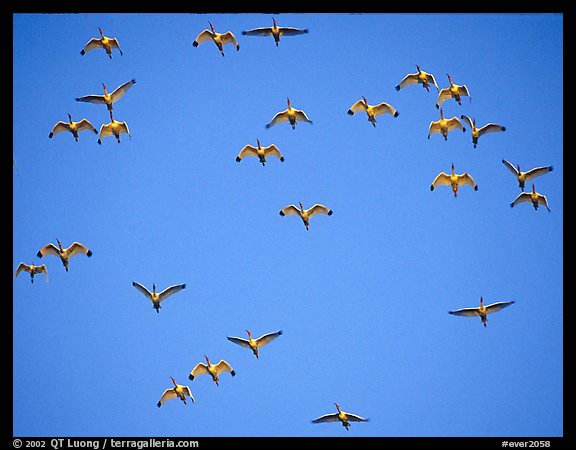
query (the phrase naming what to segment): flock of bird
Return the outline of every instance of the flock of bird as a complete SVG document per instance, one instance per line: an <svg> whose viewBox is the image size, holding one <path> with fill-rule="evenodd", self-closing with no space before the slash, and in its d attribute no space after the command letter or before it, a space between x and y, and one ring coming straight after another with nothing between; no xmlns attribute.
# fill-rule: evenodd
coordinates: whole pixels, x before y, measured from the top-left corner
<svg viewBox="0 0 576 450"><path fill-rule="evenodd" d="M441 115L439 120L430 122L428 129L428 140L432 134L441 134L445 141L452 130L466 131L466 126L470 128L474 149L478 144L478 139L488 133L503 132L507 129L499 124L490 123L478 128L475 119L463 114L459 118L455 116L448 119L444 117L442 106L446 101L453 100L461 105L461 97L471 97L467 86L454 84L451 76L447 74L449 87L440 89L434 75L424 71L417 65L417 72L407 74L395 88L397 92L410 86L420 84L428 93L433 85L439 94L435 105ZM105 137L114 135L120 144L120 134L124 133L131 137L127 123L116 121L113 116L114 106L137 81L132 79L109 93L104 83L102 96L94 94L75 98L75 101L106 105L110 119L109 123L102 124L99 131L86 119L75 122L68 113L68 121L58 121L49 134L49 139L64 131L70 132L77 142L81 131L90 131L99 135L98 144ZM540 204L550 211L546 197L536 192L534 184L531 193L524 191L526 182L553 170L552 166L539 167L523 172L518 165L502 160L503 165L513 173L522 192L509 206L513 207L522 202L531 202L536 210ZM58 239L56 245L48 243L37 252L36 257L41 258L51 255L59 257L67 273L71 257L81 254L91 258L93 252L82 243L74 242L66 249ZM387 102L372 105L363 97L350 106L347 113L352 116L358 113L365 113L369 122L376 128L376 117L385 114L398 118L399 112ZM478 186L471 175L467 173L457 174L453 163L450 173L439 172L429 188L433 191L439 186L451 186L455 198L460 186L467 185L478 191ZM201 375L209 375L218 386L219 376L226 372L233 377L237 373L225 359L214 364L205 356L206 363L198 362L188 375L190 381ZM210 28L201 31L193 42L194 48L206 42L213 42L224 57L224 45L231 44L239 51L240 47L236 38L232 32L218 33L209 21ZM132 285L149 300L158 314L164 300L186 288L186 284L176 284L158 292L154 283L151 290L133 280ZM332 215L333 211L325 205L315 204L306 210L301 202L298 207L290 203L279 211L280 216L298 215L308 231L311 218L318 214ZM257 146L245 145L235 158L238 163L248 156L256 157L264 167L267 157L273 156L283 162L285 158L274 143L263 148L258 138ZM498 311L514 303L514 301L496 302L485 306L481 296L479 306L449 311L452 315L468 317L479 317L486 328L487 315ZM279 27L273 18L273 26L243 31L242 36L272 36L277 47L282 37L306 34L309 30L289 27ZM282 330L262 335L255 340L250 331L246 330L249 339L227 336L228 341L251 350L257 359L260 349L283 334ZM270 128L287 121L294 130L298 121L313 124L304 111L293 108L288 98L286 110L277 113L265 127ZM118 39L106 37L99 27L100 38L91 38L81 51L81 56L97 49L103 49L111 60L113 56L112 50L118 50L123 55ZM179 399L186 405L186 398L196 402L189 386L180 384L171 376L173 385L165 390L157 403L158 408L171 399ZM313 423L340 422L347 431L351 422L363 422L369 420L360 416L342 411L339 405L334 403L338 412L323 415L312 421ZM48 271L45 265L26 264L22 261L16 269L15 278L23 271L29 272L33 284L35 274L44 273L48 282Z"/></svg>

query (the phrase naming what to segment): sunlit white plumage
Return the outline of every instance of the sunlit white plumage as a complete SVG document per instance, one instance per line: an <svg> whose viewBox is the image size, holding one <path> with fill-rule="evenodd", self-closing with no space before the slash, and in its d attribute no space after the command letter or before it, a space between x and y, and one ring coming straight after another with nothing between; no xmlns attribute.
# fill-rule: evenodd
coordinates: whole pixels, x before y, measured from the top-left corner
<svg viewBox="0 0 576 450"><path fill-rule="evenodd" d="M425 89L429 92L429 85L431 84L435 86L438 92L439 89L435 77L431 74L421 70L420 66L416 65L417 69L417 73L410 73L405 76L402 80L395 88L398 91L408 86L420 83L423 87Z"/></svg>
<svg viewBox="0 0 576 450"><path fill-rule="evenodd" d="M116 121L110 113L111 121L107 124L102 124L100 128L100 133L98 141L98 144L102 144L102 139L108 136L113 136L117 139L117 144L121 142L120 138L120 134L127 134L131 140L131 135L128 126L127 122Z"/></svg>
<svg viewBox="0 0 576 450"><path fill-rule="evenodd" d="M101 38L94 38L90 39L83 49L81 50L80 54L83 55L91 50L103 48L106 52L110 59L112 59L112 49L118 49L121 56L123 53L118 42L117 38L109 38L104 35L102 30L100 27L98 28Z"/></svg>
<svg viewBox="0 0 576 450"><path fill-rule="evenodd" d="M193 404L195 400L189 387L185 385L178 384L174 378L170 377L174 385L173 389L172 387L165 390L157 404L158 407L160 407L165 403L170 400L175 398L179 398L186 405L186 395L190 398Z"/></svg>
<svg viewBox="0 0 576 450"><path fill-rule="evenodd" d="M460 129L465 133L465 128L458 118L455 116L449 119L445 119L443 114L443 110L440 108L440 114L441 118L437 121L431 121L429 125L428 135L427 138L430 139L431 134L442 134L445 140L447 140L449 131L456 129Z"/></svg>
<svg viewBox="0 0 576 450"><path fill-rule="evenodd" d="M332 215L333 211L329 208L324 205L318 204L314 204L310 209L304 209L302 204L303 203L299 202L300 208L299 208L292 204L285 207L281 209L279 213L281 216L290 215L298 215L302 219L307 231L309 228L309 219L318 214L323 214Z"/></svg>
<svg viewBox="0 0 576 450"><path fill-rule="evenodd" d="M532 188L532 192L523 192L517 196L515 200L510 204L511 208L521 203L527 202L531 202L536 211L540 205L544 206L550 213L550 208L549 208L546 196L538 193L535 189L535 185L533 183Z"/></svg>
<svg viewBox="0 0 576 450"><path fill-rule="evenodd" d="M276 46L278 46L281 36L294 36L308 33L310 31L307 29L302 29L290 27L279 27L275 19L273 17L273 27L265 27L257 28L245 31L242 31L242 35L251 36L273 36Z"/></svg>
<svg viewBox="0 0 576 450"><path fill-rule="evenodd" d="M437 98L436 107L439 108L446 100L453 99L461 106L461 97L465 96L469 97L471 102L470 95L466 85L457 85L453 83L452 78L448 73L447 75L450 85L449 87L441 89Z"/></svg>
<svg viewBox="0 0 576 450"><path fill-rule="evenodd" d="M210 29L205 29L201 32L199 34L193 42L193 46L197 47L201 44L208 41L213 41L217 47L223 57L224 53L223 46L227 44L231 44L235 46L237 51L238 51L240 47L233 33L229 31L225 33L217 33L215 30L213 25L209 22Z"/></svg>
<svg viewBox="0 0 576 450"><path fill-rule="evenodd" d="M454 169L454 164L452 164L451 174L447 174L443 172L439 173L433 181L429 190L433 191L437 186L444 185L451 186L453 191L454 197L457 197L458 188L462 185L469 185L473 187L477 192L478 188L476 183L470 174L466 173L459 174L455 174Z"/></svg>
<svg viewBox="0 0 576 450"><path fill-rule="evenodd" d="M141 284L133 281L132 284L138 290L147 298L153 303L154 310L155 308L158 314L161 307L160 303L172 295L186 288L186 284L173 285L168 287L160 292L156 292L156 286L153 282L153 288L152 293L145 287Z"/></svg>
<svg viewBox="0 0 576 450"><path fill-rule="evenodd" d="M110 112L113 110L113 104L123 97L130 88L137 82L133 79L129 81L116 88L112 93L108 93L106 85L102 83L104 94L102 95L89 95L75 98L76 101L81 102L87 102L97 104L105 104Z"/></svg>
<svg viewBox="0 0 576 450"><path fill-rule="evenodd" d="M357 112L361 111L366 113L368 117L368 121L371 122L374 127L376 127L376 121L375 117L382 114L389 114L394 117L398 117L399 113L393 106L385 102L382 102L376 105L369 105L365 97L363 97L352 105L347 112L349 115L353 115Z"/></svg>
<svg viewBox="0 0 576 450"><path fill-rule="evenodd" d="M260 139L257 139L257 147L249 145L244 146L237 156L235 161L239 162L247 156L253 156L258 157L261 164L265 166L266 161L266 157L273 156L277 157L282 162L284 162L284 158L278 148L273 144L266 147L261 147Z"/></svg>
<svg viewBox="0 0 576 450"><path fill-rule="evenodd" d="M498 132L502 132L506 131L506 127L498 124L492 123L488 123L483 126L479 128L476 127L476 120L469 117L469 116L462 114L461 117L467 123L470 128L472 136L472 141L475 149L478 143L478 139L482 136L489 133Z"/></svg>
<svg viewBox="0 0 576 450"><path fill-rule="evenodd" d="M484 305L482 296L480 298L480 305L477 307L464 308L456 310L450 311L449 310L449 314L466 317L480 317L483 325L486 327L487 319L487 315L498 311L514 303L514 301L499 302L493 303L489 305Z"/></svg>
<svg viewBox="0 0 576 450"><path fill-rule="evenodd" d="M69 122L60 121L56 123L49 134L49 138L53 138L53 136L61 132L65 131L69 132L73 135L76 142L78 142L78 133L84 130L91 131L96 134L99 133L89 120L83 119L77 122L72 120L72 116L68 113Z"/></svg>
<svg viewBox="0 0 576 450"><path fill-rule="evenodd" d="M316 419L312 420L312 423L316 423L341 422L348 432L350 425L349 421L350 422L366 422L370 420L354 414L345 412L341 410L340 406L336 402L335 404L337 409L337 413L327 414L321 416Z"/></svg>
<svg viewBox="0 0 576 450"><path fill-rule="evenodd" d="M256 357L257 359L259 356L258 350L272 341L278 337L283 334L282 330L276 332L270 333L265 334L256 339L253 338L251 333L249 330L245 330L248 335L248 339L245 339L237 337L232 337L228 336L227 339L234 343L247 348L250 348Z"/></svg>
<svg viewBox="0 0 576 450"><path fill-rule="evenodd" d="M67 248L63 249L61 242L57 239L58 247L51 243L47 244L43 247L37 252L37 257L41 258L48 255L53 255L58 256L61 260L68 273L69 259L76 255L81 254L91 257L93 252L84 245L78 242L74 242Z"/></svg>
<svg viewBox="0 0 576 450"><path fill-rule="evenodd" d="M286 110L277 113L269 123L264 126L267 128L269 128L279 123L285 122L289 122L294 130L297 122L298 121L303 121L308 123L313 124L313 123L304 112L304 111L293 108L289 98L287 98L287 104L288 106Z"/></svg>
<svg viewBox="0 0 576 450"><path fill-rule="evenodd" d="M232 367L229 363L224 360L220 360L217 364L211 364L209 359L205 354L206 364L201 362L196 365L192 370L189 375L189 379L192 380L197 376L207 374L211 376L213 381L219 386L219 375L224 372L229 372L233 377L236 374Z"/></svg>
<svg viewBox="0 0 576 450"><path fill-rule="evenodd" d="M46 266L44 265L37 266L33 264L28 265L22 262L18 266L14 276L14 280L18 276L20 272L24 271L30 273L31 280L32 284L34 281L34 276L39 273L45 273L46 277L46 282L48 282L48 272Z"/></svg>
<svg viewBox="0 0 576 450"><path fill-rule="evenodd" d="M519 186L522 191L524 191L525 185L526 182L534 178L545 174L553 170L553 166L549 166L537 167L532 169L525 172L521 171L520 164L516 167L506 160L502 158L502 163L514 174L519 183Z"/></svg>

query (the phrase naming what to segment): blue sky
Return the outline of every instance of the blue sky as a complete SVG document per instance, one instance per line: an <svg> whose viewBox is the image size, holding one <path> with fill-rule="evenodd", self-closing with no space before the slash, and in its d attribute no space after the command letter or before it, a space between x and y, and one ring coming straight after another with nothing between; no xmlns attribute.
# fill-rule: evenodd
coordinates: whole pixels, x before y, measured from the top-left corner
<svg viewBox="0 0 576 450"><path fill-rule="evenodd" d="M15 14L13 18L13 271L20 262L48 265L49 282L22 274L13 282L13 435L19 436L563 436L563 15L549 14L214 14ZM416 84L398 92L393 88L418 65L435 76L440 88L448 86L447 74L471 91L460 107L453 99L443 105L445 117L472 115L480 125L491 122L505 125L507 132L483 136L474 150L469 130L426 138L430 121L439 119L435 93ZM76 143L71 134L47 135L58 120L88 118L96 128L110 120L105 106L73 101L78 96L101 93L102 82L112 89L133 78L138 81L114 107L114 119L128 122L132 138L122 135L121 143L84 132ZM534 180L537 191L547 196L551 212L525 204L509 207L521 190L501 159L529 168L552 165L555 171ZM66 246L77 240L92 249L93 257L74 256L68 274L54 255L38 260L36 251L58 238ZM218 387L207 377L188 380L188 373L206 354L214 361L225 359L237 370L234 379L224 374ZM462 187L456 200L447 186L430 191L431 181L454 162L456 173L470 172L480 188ZM478 319L450 316L448 310L476 306L481 295L486 303L514 300L514 305L489 317L486 329ZM281 26L309 28L309 34L283 38L277 48L271 38L242 36L240 31L271 25L273 16ZM186 282L187 288L164 302L159 314L132 285L132 281L160 288ZM225 338L244 335L247 328L257 336L282 329L285 334L260 351L260 359ZM223 58L213 44L191 45L210 20L218 32L233 31L241 50L226 45ZM235 162L239 150L258 140L279 147L286 162L271 159L263 168L255 157ZM347 116L347 109L364 95L370 104L389 102L400 116L379 115L375 129L362 114ZM277 214L283 206L326 204L335 214L313 218L308 232L297 217ZM335 410L334 401L346 411L370 418L369 423L353 423L348 433L340 424L311 424L312 419ZM156 403L172 377L191 388L196 404L171 401L158 410ZM285 109L287 97L315 123L264 127L277 112ZM119 40L124 55L95 50L81 57L80 50L99 30Z"/></svg>

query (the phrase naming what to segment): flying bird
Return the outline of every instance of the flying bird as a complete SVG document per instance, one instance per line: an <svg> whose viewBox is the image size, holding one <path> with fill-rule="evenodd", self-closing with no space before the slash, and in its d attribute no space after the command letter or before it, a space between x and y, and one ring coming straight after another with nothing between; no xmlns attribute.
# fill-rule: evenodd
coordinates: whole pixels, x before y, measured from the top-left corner
<svg viewBox="0 0 576 450"><path fill-rule="evenodd" d="M476 127L476 120L472 119L468 116L463 114L460 118L467 122L471 130L472 136L472 141L475 149L478 143L478 139L485 134L495 132L502 132L506 131L506 127L498 124L493 123L489 123L479 128Z"/></svg>
<svg viewBox="0 0 576 450"><path fill-rule="evenodd" d="M313 124L313 123L307 116L304 111L292 108L291 103L288 97L287 102L288 108L285 110L277 113L273 118L270 123L266 124L267 129L279 123L288 121L291 125L294 130L297 121L303 121L308 123Z"/></svg>
<svg viewBox="0 0 576 450"><path fill-rule="evenodd" d="M153 303L154 308L158 314L161 307L160 303L170 296L186 288L186 284L173 285L167 288L160 292L156 292L156 286L153 282L153 288L152 293L145 287L141 284L133 281L132 284L138 290Z"/></svg>
<svg viewBox="0 0 576 450"><path fill-rule="evenodd" d="M318 214L323 214L332 215L333 211L327 207L323 205L319 204L314 204L310 209L304 209L302 204L303 203L299 202L300 208L299 208L292 204L284 207L280 210L279 214L283 217L283 216L292 214L297 215L301 218L307 230L309 229L309 219Z"/></svg>
<svg viewBox="0 0 576 450"><path fill-rule="evenodd" d="M364 95L361 100L359 100L352 105L347 112L350 115L354 115L356 112L365 111L368 117L368 121L372 123L373 126L376 127L376 121L375 117L382 114L389 114L394 117L398 117L399 113L395 108L386 102L382 102L376 105L369 105Z"/></svg>
<svg viewBox="0 0 576 450"><path fill-rule="evenodd" d="M83 49L81 50L80 54L83 55L91 50L103 48L106 52L110 59L112 59L112 49L118 49L121 56L123 53L118 42L117 38L109 38L104 35L102 30L100 27L98 28L101 38L94 38L90 39Z"/></svg>
<svg viewBox="0 0 576 450"><path fill-rule="evenodd" d="M234 376L236 374L232 367L229 363L224 360L220 360L217 364L211 364L209 359L205 354L206 364L201 362L196 365L192 370L189 375L189 379L192 380L196 377L200 375L209 374L218 387L219 384L219 375L223 372L227 372Z"/></svg>
<svg viewBox="0 0 576 450"><path fill-rule="evenodd" d="M450 85L449 87L441 89L438 96L436 104L436 108L440 108L440 107L446 100L453 99L461 106L461 96L467 96L471 99L468 89L465 85L457 85L453 83L451 76L447 74Z"/></svg>
<svg viewBox="0 0 576 450"><path fill-rule="evenodd" d="M245 31L242 31L242 35L251 36L273 36L276 46L278 46L281 36L294 36L308 33L310 31L307 29L301 29L289 27L279 27L275 19L273 17L273 27L265 27L257 28Z"/></svg>
<svg viewBox="0 0 576 450"><path fill-rule="evenodd" d="M235 161L240 162L245 156L254 156L258 157L261 164L265 166L266 161L266 157L273 156L277 157L282 162L284 162L284 158L278 148L273 144L266 147L261 147L260 139L257 139L257 147L249 145L244 146L237 156Z"/></svg>
<svg viewBox="0 0 576 450"><path fill-rule="evenodd" d="M160 407L165 403L170 400L175 398L179 398L186 405L186 396L190 397L190 398L194 404L195 400L189 387L184 385L177 384L176 380L172 377L170 377L174 385L174 388L169 388L165 390L157 404L158 407Z"/></svg>
<svg viewBox="0 0 576 450"><path fill-rule="evenodd" d="M518 164L516 169L511 163L506 160L502 159L502 163L514 174L519 183L519 187L523 192L525 188L525 182L529 181L534 178L545 174L553 170L553 166L549 166L537 167L532 169L525 172L522 172Z"/></svg>
<svg viewBox="0 0 576 450"><path fill-rule="evenodd" d="M107 124L102 124L100 128L100 133L98 141L98 144L102 144L102 139L108 136L114 136L119 144L120 142L120 134L127 134L131 138L127 122L123 122L117 121L113 118L112 113L110 113L111 122Z"/></svg>
<svg viewBox="0 0 576 450"><path fill-rule="evenodd" d="M106 85L102 83L104 94L102 95L89 95L75 98L76 101L81 102L87 102L97 104L106 104L107 108L110 113L113 109L113 104L123 97L130 88L137 82L133 79L129 81L116 88L112 93L108 93Z"/></svg>
<svg viewBox="0 0 576 450"><path fill-rule="evenodd" d="M245 330L248 335L248 339L245 339L237 337L227 337L228 340L243 347L250 348L258 360L258 352L260 348L266 345L278 337L283 334L282 330L276 332L270 333L265 334L256 339L253 338L251 333L249 330Z"/></svg>
<svg viewBox="0 0 576 450"><path fill-rule="evenodd" d="M46 277L46 282L48 282L48 272L46 266L44 265L37 266L33 264L28 265L22 262L18 265L14 277L15 280L21 271L24 271L30 273L31 283L35 282L34 281L34 276L39 273L45 273Z"/></svg>
<svg viewBox="0 0 576 450"><path fill-rule="evenodd" d="M48 255L53 255L58 256L61 260L67 272L69 271L69 259L76 255L81 254L91 257L93 252L84 245L78 242L73 242L68 248L64 249L61 243L57 238L58 247L51 243L47 244L43 247L37 252L37 257L41 258Z"/></svg>
<svg viewBox="0 0 576 450"><path fill-rule="evenodd" d="M440 114L441 118L437 121L431 121L429 125L428 135L427 138L430 139L430 134L436 134L440 133L444 137L445 141L447 140L449 131L456 129L460 129L465 133L465 128L458 118L455 116L449 119L445 119L443 114L443 110L440 108Z"/></svg>
<svg viewBox="0 0 576 450"><path fill-rule="evenodd" d="M53 138L53 136L61 132L66 131L70 132L74 137L75 141L78 142L78 133L84 130L91 131L97 134L98 132L89 120L85 119L75 122L72 120L72 116L68 113L69 122L60 121L56 123L49 134L49 138Z"/></svg>
<svg viewBox="0 0 576 450"><path fill-rule="evenodd" d="M456 199L459 186L464 185L469 185L473 187L476 192L478 187L471 175L467 173L459 174L455 174L454 169L454 164L452 164L451 174L447 174L443 172L439 173L431 184L430 189L432 191L440 185L447 185L452 187L453 193Z"/></svg>
<svg viewBox="0 0 576 450"><path fill-rule="evenodd" d="M408 86L413 85L418 83L422 84L423 88L429 92L429 85L432 84L436 87L437 91L440 91L434 76L431 74L421 70L420 66L416 64L417 73L410 73L405 76L402 80L395 88L398 91Z"/></svg>
<svg viewBox="0 0 576 450"><path fill-rule="evenodd" d="M349 430L350 424L349 422L365 422L369 421L369 419L361 417L360 416L342 411L340 407L337 403L334 403L337 409L338 413L326 414L315 419L311 423L317 423L336 422L340 421L347 431Z"/></svg>
<svg viewBox="0 0 576 450"><path fill-rule="evenodd" d="M229 31L225 33L217 33L212 25L209 21L210 30L204 29L196 38L193 42L193 46L196 47L205 42L212 40L215 44L223 57L224 55L223 45L229 44L233 44L236 48L237 52L240 48L240 47L233 33Z"/></svg>
<svg viewBox="0 0 576 450"><path fill-rule="evenodd" d="M449 315L450 314L458 316L471 317L480 317L483 325L486 327L487 319L487 315L498 311L514 303L514 301L498 302L488 305L484 305L482 295L480 298L480 303L479 307L462 308L457 310L449 311Z"/></svg>
<svg viewBox="0 0 576 450"><path fill-rule="evenodd" d="M549 213L551 208L549 208L546 196L543 195L536 192L534 183L532 186L532 193L527 192L523 192L517 196L517 197L509 206L513 207L520 203L527 202L531 202L536 211L540 205L545 206Z"/></svg>

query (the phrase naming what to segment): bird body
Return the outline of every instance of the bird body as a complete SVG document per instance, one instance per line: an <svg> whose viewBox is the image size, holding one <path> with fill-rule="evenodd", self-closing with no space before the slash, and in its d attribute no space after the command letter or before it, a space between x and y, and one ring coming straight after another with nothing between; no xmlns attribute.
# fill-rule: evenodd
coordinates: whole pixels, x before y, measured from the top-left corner
<svg viewBox="0 0 576 450"><path fill-rule="evenodd" d="M247 348L250 348L257 359L259 358L258 349L266 345L278 337L283 334L282 330L272 333L268 333L263 335L256 339L253 338L251 333L249 330L245 330L248 334L248 339L245 339L237 337L227 337L227 339L234 343Z"/></svg>
<svg viewBox="0 0 576 450"><path fill-rule="evenodd" d="M116 38L109 38L104 35L102 30L100 27L98 28L101 38L94 38L90 39L83 49L81 50L80 54L83 55L88 52L95 49L103 48L106 52L110 59L112 59L112 49L119 49L120 55L124 55Z"/></svg>
<svg viewBox="0 0 576 450"><path fill-rule="evenodd" d="M461 106L461 96L467 96L471 99L468 89L465 85L458 85L454 84L450 75L447 74L450 85L449 87L441 89L437 98L436 107L439 108L446 100L453 99Z"/></svg>
<svg viewBox="0 0 576 450"><path fill-rule="evenodd" d="M430 135L440 133L444 138L446 141L450 130L456 129L460 129L465 133L465 128L459 119L455 116L449 119L445 119L443 114L443 110L440 108L440 120L430 122L428 134L427 138L430 139Z"/></svg>
<svg viewBox="0 0 576 450"><path fill-rule="evenodd" d="M233 33L229 31L225 33L217 33L212 25L209 21L210 29L203 30L196 38L193 42L193 46L197 47L201 44L210 40L214 42L223 57L224 55L223 45L227 44L233 44L236 48L237 52L240 47Z"/></svg>
<svg viewBox="0 0 576 450"><path fill-rule="evenodd" d="M466 308L450 311L449 310L449 314L460 316L469 317L475 317L480 316L482 323L486 328L487 319L487 315L498 311L514 303L514 301L501 302L497 302L489 305L484 305L482 296L480 298L480 304L478 307Z"/></svg>
<svg viewBox="0 0 576 450"><path fill-rule="evenodd" d="M517 197L509 206L513 207L520 203L527 202L531 202L535 210L537 210L540 204L541 205L545 206L549 213L551 208L549 208L546 196L538 193L535 189L535 185L533 183L532 188L532 192L523 192L517 196Z"/></svg>
<svg viewBox="0 0 576 450"><path fill-rule="evenodd" d="M368 117L368 121L371 122L374 127L376 127L376 121L375 117L384 113L392 115L394 117L398 117L399 113L394 107L389 104L385 102L375 105L369 105L365 97L362 97L362 99L357 101L349 108L348 113L349 115L353 115L357 112L362 111L366 112Z"/></svg>
<svg viewBox="0 0 576 450"><path fill-rule="evenodd" d="M217 364L211 364L209 359L205 354L206 364L200 362L193 368L189 375L189 379L192 380L196 377L200 375L206 374L210 375L218 387L219 384L219 375L223 372L227 372L234 376L236 374L232 367L229 363L224 360L220 360Z"/></svg>
<svg viewBox="0 0 576 450"><path fill-rule="evenodd" d="M534 178L545 174L553 170L553 166L549 166L537 167L525 172L521 171L520 164L516 167L506 160L503 159L502 162L515 176L519 182L519 186L523 192L524 191L526 182Z"/></svg>
<svg viewBox="0 0 576 450"><path fill-rule="evenodd" d="M57 238L58 247L51 243L48 244L41 248L37 253L37 257L41 258L48 255L54 255L58 256L61 260L67 272L69 271L68 267L70 258L78 254L84 254L89 257L93 256L92 255L92 251L90 250L84 245L78 242L73 242L68 248L64 249L61 243Z"/></svg>
<svg viewBox="0 0 576 450"><path fill-rule="evenodd" d="M312 423L341 422L348 432L351 421L356 422L366 422L370 420L354 414L353 414L342 411L340 407L336 402L335 404L337 409L337 413L327 414L321 416L316 419L312 420Z"/></svg>
<svg viewBox="0 0 576 450"><path fill-rule="evenodd" d="M131 138L127 122L116 121L110 113L111 121L107 124L102 124L100 129L100 133L98 141L98 144L102 144L102 139L108 136L114 136L119 144L120 142L120 134L127 134Z"/></svg>
<svg viewBox="0 0 576 450"><path fill-rule="evenodd" d="M157 404L158 407L160 407L166 402L171 399L178 398L186 405L186 396L190 397L190 398L194 404L195 400L189 387L187 386L178 384L174 378L170 377L174 385L174 388L169 388L165 390Z"/></svg>
<svg viewBox="0 0 576 450"><path fill-rule="evenodd" d="M98 132L94 127L91 122L86 119L83 119L77 122L72 120L72 116L68 113L69 122L60 121L56 123L49 134L49 138L53 138L53 136L61 132L66 131L70 132L74 137L75 141L78 142L78 133L84 130L93 131L96 135Z"/></svg>
<svg viewBox="0 0 576 450"><path fill-rule="evenodd" d="M258 138L257 141L257 147L249 145L244 146L237 156L235 161L240 162L245 156L257 156L264 167L266 162L266 157L270 156L274 156L278 158L282 163L284 160L284 158L277 147L273 144L266 147L262 147Z"/></svg>
<svg viewBox="0 0 576 450"><path fill-rule="evenodd" d="M419 65L416 65L417 69L417 73L411 73L405 76L403 79L395 88L398 91L405 87L415 84L422 84L423 88L429 92L429 85L432 84L436 87L437 91L439 90L437 83L434 76L432 74L422 71Z"/></svg>
<svg viewBox="0 0 576 450"><path fill-rule="evenodd" d="M153 288L152 293L145 287L141 284L133 281L132 285L149 299L153 304L154 310L155 308L158 314L161 307L160 303L170 296L186 288L186 284L182 284L170 286L160 292L157 292L155 283L153 283Z"/></svg>
<svg viewBox="0 0 576 450"><path fill-rule="evenodd" d="M242 31L242 35L253 36L273 36L276 46L278 47L281 36L292 36L304 34L308 33L310 31L307 29L301 29L289 27L279 27L275 19L273 18L273 27L265 27L257 28L245 31Z"/></svg>
<svg viewBox="0 0 576 450"><path fill-rule="evenodd" d="M300 208L299 208L292 204L284 207L280 210L279 214L282 216L293 214L298 215L302 219L307 231L309 228L309 221L312 216L319 214L323 214L332 215L333 211L324 205L318 204L313 205L310 209L304 209L302 204L303 203L299 202Z"/></svg>
<svg viewBox="0 0 576 450"><path fill-rule="evenodd" d="M288 108L285 110L277 113L269 123L264 127L269 128L279 123L288 121L291 125L294 130L297 121L303 121L308 123L313 124L313 123L304 112L304 111L293 108L291 105L290 99L288 97L287 102Z"/></svg>
<svg viewBox="0 0 576 450"><path fill-rule="evenodd" d="M489 123L479 128L476 127L476 120L472 119L468 116L463 114L460 118L467 122L471 130L472 137L472 141L475 149L477 145L479 137L483 136L485 134L495 132L503 132L507 129L504 126L493 123Z"/></svg>
<svg viewBox="0 0 576 450"><path fill-rule="evenodd" d="M106 85L102 83L104 94L102 95L89 95L75 98L76 101L83 102L87 102L97 104L106 104L107 108L111 116L111 112L113 109L113 104L123 97L128 90L137 82L133 79L129 81L116 88L112 93L108 93Z"/></svg>
<svg viewBox="0 0 576 450"><path fill-rule="evenodd" d="M453 193L456 199L459 186L464 185L469 185L473 187L477 192L478 187L471 175L467 173L460 174L456 174L454 170L454 164L452 164L451 174L447 174L443 172L439 173L436 177L431 185L430 190L433 191L437 186L442 185L448 185L452 187Z"/></svg>
<svg viewBox="0 0 576 450"><path fill-rule="evenodd" d="M46 282L48 282L48 272L46 266L44 265L37 266L33 264L28 265L22 262L18 265L14 277L15 280L21 271L24 271L30 273L31 283L35 282L34 281L34 276L39 273L45 273L46 277Z"/></svg>

